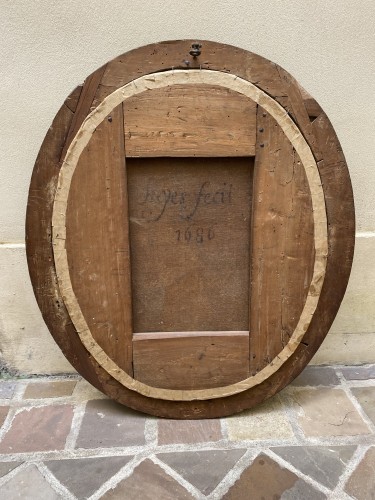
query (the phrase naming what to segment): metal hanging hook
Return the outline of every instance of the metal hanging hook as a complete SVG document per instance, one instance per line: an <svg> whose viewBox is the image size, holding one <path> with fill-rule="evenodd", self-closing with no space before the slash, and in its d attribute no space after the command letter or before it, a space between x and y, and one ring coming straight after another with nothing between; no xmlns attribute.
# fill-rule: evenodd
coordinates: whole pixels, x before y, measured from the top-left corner
<svg viewBox="0 0 375 500"><path fill-rule="evenodd" d="M201 53L201 51L202 45L198 43L193 43L190 50L189 54L195 58L198 57Z"/></svg>

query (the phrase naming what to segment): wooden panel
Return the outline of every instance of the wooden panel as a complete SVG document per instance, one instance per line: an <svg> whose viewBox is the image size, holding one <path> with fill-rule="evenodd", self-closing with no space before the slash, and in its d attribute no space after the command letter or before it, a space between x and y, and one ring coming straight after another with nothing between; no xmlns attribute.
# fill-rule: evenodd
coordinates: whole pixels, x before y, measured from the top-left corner
<svg viewBox="0 0 375 500"><path fill-rule="evenodd" d="M60 109L47 133L36 161L33 172L29 190L26 221L26 248L29 271L36 299L44 320L58 345L77 371L96 387L101 388L92 358L83 347L81 342L70 319L57 284L51 240L51 221L52 207L60 166L59 161L62 149L66 141L73 117L72 109L76 108L81 88L77 88L68 97Z"/></svg>
<svg viewBox="0 0 375 500"><path fill-rule="evenodd" d="M72 180L68 203L66 244L70 273L74 291L81 309L94 337L102 348L124 369L131 374L131 334L130 257L129 258L127 193L124 150L122 106L118 106L111 114L95 131L91 140L82 153Z"/></svg>
<svg viewBox="0 0 375 500"><path fill-rule="evenodd" d="M131 255L132 259L133 318L135 332L171 331L248 330L249 246L252 164L251 158L177 159L128 159Z"/></svg>
<svg viewBox="0 0 375 500"><path fill-rule="evenodd" d="M338 141L331 124L323 113L313 122L313 133L318 142L323 158L318 164L326 199L329 241L329 250L327 271L318 307L303 341L294 354L278 371L263 382L245 392L233 396L204 401L163 401L144 396L123 386L101 367L82 345L67 313L56 280L51 242L51 218L53 198L57 183L61 150L66 140L74 107L67 103L60 110L46 136L34 168L30 189L27 213L26 247L31 278L38 303L50 331L68 359L83 376L111 397L128 406L156 415L172 418L210 418L227 415L255 405L279 391L300 373L315 353L325 336L335 316L344 293L350 271L354 245L354 207L348 169ZM252 82L280 102L287 110L291 110L284 83L280 79L280 68L275 64L257 55L232 46L203 41L204 51L201 57L190 61L191 67L202 67L233 73ZM141 75L174 67L186 67L185 61L192 39L150 45L134 50L117 58L107 66L104 77L94 98L93 106L101 101L103 92L107 93ZM302 132L311 142L309 131L305 134L306 120L300 121L295 117ZM310 116L308 102L304 101Z"/></svg>
<svg viewBox="0 0 375 500"><path fill-rule="evenodd" d="M249 332L197 332L189 335L185 332L180 334L135 334L133 343L134 365L134 377L138 380L155 387L173 389L201 389L224 386L240 381L248 377L249 371Z"/></svg>
<svg viewBox="0 0 375 500"><path fill-rule="evenodd" d="M255 152L256 128L256 103L242 95L225 88L208 85L175 85L164 88L151 90L124 101L125 139L126 157L191 156L253 156Z"/></svg>
<svg viewBox="0 0 375 500"><path fill-rule="evenodd" d="M237 47L211 41L195 40L166 41L141 47L119 56L108 63L102 79L101 84L106 87L118 88L135 79L145 74L172 69L210 69L234 74L250 81L272 96L281 96L285 95L284 85L281 80L279 71L280 67L259 55ZM202 44L202 52L200 57L194 58L189 54L191 44L197 42Z"/></svg>
<svg viewBox="0 0 375 500"><path fill-rule="evenodd" d="M257 151L254 172L254 186L252 234L251 283L250 312L250 361L251 373L255 374L267 365L282 349L288 342L301 314L307 295L312 275L314 259L314 229L310 194L304 169L297 154L279 126L271 116L259 106L258 115L258 128Z"/></svg>

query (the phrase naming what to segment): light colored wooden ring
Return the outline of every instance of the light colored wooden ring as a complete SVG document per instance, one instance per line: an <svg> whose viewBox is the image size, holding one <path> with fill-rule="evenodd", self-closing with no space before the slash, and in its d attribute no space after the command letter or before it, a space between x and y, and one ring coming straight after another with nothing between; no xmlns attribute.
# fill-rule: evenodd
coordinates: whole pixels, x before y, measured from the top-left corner
<svg viewBox="0 0 375 500"><path fill-rule="evenodd" d="M86 118L70 145L61 168L53 206L52 223L52 243L59 288L70 317L83 344L97 362L114 378L124 386L145 396L164 400L179 401L206 400L224 397L243 392L261 383L278 370L296 350L308 328L317 306L325 275L328 250L326 206L318 168L310 148L299 129L284 109L276 101L250 82L231 74L209 70L173 70L143 76L123 86L112 93L95 109ZM155 388L136 380L120 368L104 351L93 337L83 315L72 287L65 244L66 234L66 214L71 180L81 154L89 142L96 128L113 109L127 99L142 92L176 84L203 84L220 86L237 92L253 100L263 108L275 119L298 154L303 165L310 190L313 210L315 258L313 273L306 301L297 325L289 341L279 354L263 369L253 376L231 385L216 388L196 390L176 390Z"/></svg>

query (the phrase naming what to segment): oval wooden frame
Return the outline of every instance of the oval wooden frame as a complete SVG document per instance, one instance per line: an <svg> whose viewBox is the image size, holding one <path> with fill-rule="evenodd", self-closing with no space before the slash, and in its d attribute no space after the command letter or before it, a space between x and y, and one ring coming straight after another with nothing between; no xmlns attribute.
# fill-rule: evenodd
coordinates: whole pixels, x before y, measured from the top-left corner
<svg viewBox="0 0 375 500"><path fill-rule="evenodd" d="M70 317L83 344L98 363L114 378L124 386L145 396L167 400L188 401L213 399L237 394L257 385L277 371L296 349L302 340L316 309L324 280L328 247L327 236L327 222L323 192L319 172L311 150L298 128L283 108L274 100L250 82L226 73L209 70L173 70L144 76L121 87L104 99L102 103L87 116L70 145L61 168L54 203L52 217L52 241L57 278L61 294ZM65 245L66 233L66 216L71 181L80 156L98 126L114 108L127 99L148 90L174 85L187 85L199 85L203 84L220 86L237 92L253 100L270 114L280 126L299 156L305 171L310 190L313 210L315 258L313 272L308 294L302 312L295 329L288 342L280 353L264 368L255 375L234 384L209 389L191 390L177 390L156 388L136 380L118 366L105 352L95 340L84 317L75 294L70 277L68 258Z"/></svg>
<svg viewBox="0 0 375 500"><path fill-rule="evenodd" d="M111 397L128 406L155 415L176 418L210 418L232 414L255 405L279 391L300 373L321 344L336 314L345 291L350 272L354 246L354 205L349 174L341 148L331 124L319 106L285 70L260 56L239 48L208 41L197 41L203 45L204 60L189 58L188 53L193 39L147 45L127 53L115 59L89 76L82 87L75 89L58 113L43 143L34 168L29 194L26 228L27 256L31 278L38 303L48 327L69 361L91 383ZM210 70L229 73L252 83L280 104L292 118L311 149L320 175L326 208L327 222L328 251L325 277L315 312L304 336L294 352L277 371L256 385L240 393L208 400L184 401L169 401L143 395L122 385L99 365L81 342L63 301L57 281L51 238L51 226L53 202L63 158L70 144L92 107L97 107L109 93L144 75L174 69L186 69L186 58L191 59L189 68Z"/></svg>

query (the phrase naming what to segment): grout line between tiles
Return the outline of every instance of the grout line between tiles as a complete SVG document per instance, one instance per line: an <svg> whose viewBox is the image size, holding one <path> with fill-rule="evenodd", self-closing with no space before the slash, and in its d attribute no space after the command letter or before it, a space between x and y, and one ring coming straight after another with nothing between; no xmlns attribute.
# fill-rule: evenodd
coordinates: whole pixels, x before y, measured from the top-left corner
<svg viewBox="0 0 375 500"><path fill-rule="evenodd" d="M17 408L14 408L10 407L6 418L1 428L0 429L0 442L1 442L6 434L9 430L17 413ZM1 453L0 456L1 458Z"/></svg>
<svg viewBox="0 0 375 500"><path fill-rule="evenodd" d="M206 496L190 483L186 480L172 468L168 465L160 460L156 455L152 455L148 458L153 461L152 462L160 467L170 476L177 482L193 496L197 500L202 500L206 499Z"/></svg>
<svg viewBox="0 0 375 500"><path fill-rule="evenodd" d="M24 462L14 469L8 473L4 476L0 478L0 487L7 483L10 480L23 470L24 470L32 463L30 462Z"/></svg>
<svg viewBox="0 0 375 500"><path fill-rule="evenodd" d="M208 500L220 500L229 490L240 477L244 471L246 469L251 465L254 460L258 455L260 451L257 449L248 449L240 459L236 463L232 468L226 475L218 485L207 497Z"/></svg>
<svg viewBox="0 0 375 500"><path fill-rule="evenodd" d="M89 497L89 500L98 500L108 491L114 488L123 480L129 477L133 472L136 467L143 461L144 457L136 455L126 464L115 474L105 482L101 486L94 494Z"/></svg>
<svg viewBox="0 0 375 500"><path fill-rule="evenodd" d="M111 448L75 448L77 439L84 415L87 401L102 398L100 394L90 393L90 387L78 376L74 379L78 381L72 395L59 398L43 398L32 400L23 400L27 384L35 379L16 380L16 387L12 398L0 400L1 405L10 407L9 411L0 434L0 441L11 427L15 416L21 412L36 407L71 405L75 407L71 428L66 440L65 449L61 451L56 450L36 452L6 454L0 455L2 462L27 461L0 479L0 486L6 483L19 472L32 464L36 465L54 489L57 489L57 480L42 461L117 456L132 456L132 459L93 494L90 500L99 500L103 494L125 478L130 476L137 465L147 458L156 463L193 495L195 499L219 500L229 489L259 453L263 452L284 467L285 466L316 489L327 495L329 500L347 500L352 498L342 491L350 476L357 467L369 447L375 445L375 426L351 391L354 387L364 387L375 386L375 380L346 380L339 365L331 366L340 381L334 388L342 389L372 433L367 435L306 437L297 422L298 415L293 396L295 387L291 386L277 396L281 402L283 411L292 428L294 436L290 438L244 440L232 441L228 439L228 418L221 418L220 423L223 439L213 442L187 443L174 443L158 446L158 424L160 420L155 417L146 416L144 432L145 443L138 446ZM233 449L248 449L245 453L211 493L205 496L170 467L159 459L156 455L162 453L198 451L230 450ZM331 492L328 488L301 472L268 448L283 446L313 446L354 445L358 448L346 466L335 489ZM58 492L68 500L76 498L68 495L60 484ZM49 378L37 380L46 383L57 380ZM73 378L60 376L59 381Z"/></svg>
<svg viewBox="0 0 375 500"><path fill-rule="evenodd" d="M85 412L87 403L83 402L85 403L80 403L75 406L74 410L73 419L72 419L70 431L67 437L64 450L67 451L75 449L76 443L79 433Z"/></svg>
<svg viewBox="0 0 375 500"><path fill-rule="evenodd" d="M343 375L341 371L337 370L337 374L341 382L341 386L348 398L351 402L358 413L369 429L372 434L375 434L375 425L365 412L357 399L351 391L351 387L347 385L346 380Z"/></svg>
<svg viewBox="0 0 375 500"><path fill-rule="evenodd" d="M70 492L52 473L48 468L43 462L38 461L34 463L49 485L60 495L62 495L63 500L77 500L77 497Z"/></svg>
<svg viewBox="0 0 375 500"><path fill-rule="evenodd" d="M264 452L270 458L277 463L283 468L289 469L290 471L294 473L304 481L310 485L315 489L327 495L328 496L332 491L327 487L316 480L305 474L301 471L292 465L292 464L275 453L269 449Z"/></svg>
<svg viewBox="0 0 375 500"><path fill-rule="evenodd" d="M144 429L145 441L146 445L147 445L153 448L156 448L158 444L158 422L157 418L147 418L145 424L145 431Z"/></svg>
<svg viewBox="0 0 375 500"><path fill-rule="evenodd" d="M366 453L370 447L361 445L360 444L350 460L347 464L343 473L340 477L338 482L334 490L333 489L333 494L336 495L335 500L342 500L339 496L343 491L344 493L344 488L348 480L352 474L356 469ZM347 498L352 498L349 494Z"/></svg>

